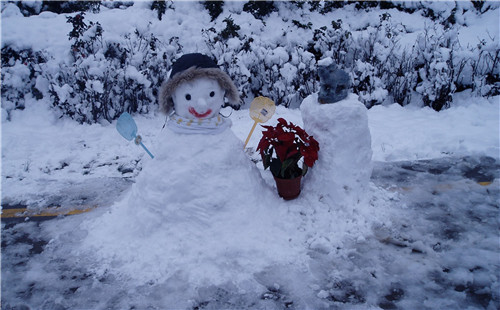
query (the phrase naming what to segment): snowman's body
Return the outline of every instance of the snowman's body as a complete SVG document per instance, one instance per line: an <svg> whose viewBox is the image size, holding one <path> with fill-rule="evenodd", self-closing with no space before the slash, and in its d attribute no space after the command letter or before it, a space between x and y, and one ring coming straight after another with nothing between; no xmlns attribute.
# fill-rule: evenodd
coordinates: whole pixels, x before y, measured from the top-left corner
<svg viewBox="0 0 500 310"><path fill-rule="evenodd" d="M112 206L109 212L87 224L88 234L84 248L92 249L100 268L110 270L143 283L181 277L188 283L215 284L236 280L242 280L272 263L290 259L295 256L282 248L289 246L289 235L281 232L288 223L281 223L287 209L276 207L280 204L279 198L265 183L256 167L243 152L243 144L229 128L218 134L180 134L165 128L158 140L158 146L154 150L155 158L144 163L142 170L128 195L121 201ZM284 251L278 255L274 252L276 247ZM243 279L234 279L234 274L240 274ZM272 208L262 201L272 202ZM253 257L253 261L248 261L247 257Z"/></svg>
<svg viewBox="0 0 500 310"><path fill-rule="evenodd" d="M320 145L319 158L314 167L309 173L308 180L308 188L317 192L323 201L329 205L344 206L355 206L366 199L372 168L372 161L371 138L368 123L366 107L358 100L356 95L350 94L346 99L330 104L319 104L318 99L318 94L312 94L303 100L300 107L305 130L317 140Z"/></svg>
<svg viewBox="0 0 500 310"><path fill-rule="evenodd" d="M155 159L148 162L137 178L129 204L133 206L143 205L143 208L159 214L162 222L177 222L181 221L199 223L209 219L213 220L211 215L222 214L230 209L237 208L242 212L253 205L251 201L247 204L237 203L240 196L248 196L256 187L259 191L251 195L259 196L258 192L262 191L263 184L258 171L242 150L242 143L229 128L218 134L180 134L166 128L158 140L159 148L155 149ZM234 193L231 197L227 197L227 192Z"/></svg>

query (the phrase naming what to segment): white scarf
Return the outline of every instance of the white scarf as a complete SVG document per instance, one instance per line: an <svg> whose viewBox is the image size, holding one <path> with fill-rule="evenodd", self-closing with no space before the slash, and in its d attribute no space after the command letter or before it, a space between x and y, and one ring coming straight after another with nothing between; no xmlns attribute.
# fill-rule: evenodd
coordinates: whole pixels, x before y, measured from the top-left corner
<svg viewBox="0 0 500 310"><path fill-rule="evenodd" d="M219 115L206 119L192 119L181 117L174 113L170 115L167 124L168 128L173 131L177 133L190 134L218 134L222 132L231 126L231 120L223 118Z"/></svg>

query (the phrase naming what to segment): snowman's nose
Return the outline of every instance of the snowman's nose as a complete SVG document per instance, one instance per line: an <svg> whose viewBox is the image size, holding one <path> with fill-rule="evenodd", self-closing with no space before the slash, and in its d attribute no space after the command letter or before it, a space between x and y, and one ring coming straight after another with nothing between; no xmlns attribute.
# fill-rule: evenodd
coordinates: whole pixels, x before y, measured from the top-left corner
<svg viewBox="0 0 500 310"><path fill-rule="evenodd" d="M207 106L207 101L203 98L199 98L197 104L198 102L198 107L203 108Z"/></svg>

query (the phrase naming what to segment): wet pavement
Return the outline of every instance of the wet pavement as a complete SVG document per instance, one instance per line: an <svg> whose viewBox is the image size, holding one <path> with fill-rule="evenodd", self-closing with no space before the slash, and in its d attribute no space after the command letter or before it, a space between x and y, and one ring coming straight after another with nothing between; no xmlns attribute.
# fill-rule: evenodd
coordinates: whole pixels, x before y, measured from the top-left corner
<svg viewBox="0 0 500 310"><path fill-rule="evenodd" d="M500 204L500 162L490 157L462 157L427 160L392 162L375 162L371 180L375 186L397 194L394 204L399 205L408 216L395 219L392 227L376 227L372 229L378 243L352 249L350 261L338 258L318 259L318 265L335 266L353 271L353 261L361 260L355 264L365 265L362 257L370 257L370 264L394 274L395 265L427 271L421 275L415 275L415 283L407 279L406 283L385 281L374 276L357 278L359 274L353 272L342 279L325 277L325 302L330 302L333 308L363 305L366 301L369 287L380 286L378 306L383 309L411 308L417 305L410 297L416 291L441 305L445 303L447 296L457 296L457 303L475 309L491 309L499 307L498 279L488 275L500 275L500 257L495 261L495 252L500 255L498 247ZM68 193L79 194L74 197L55 196L50 210L38 208L34 211L26 210L26 204L12 202L3 206L2 225L2 309L28 309L19 300L35 300L51 289L35 282L28 285L19 280L31 258L42 253L50 241L44 235L40 224L59 216L79 216L75 215L61 215L70 212L80 213L92 208L106 208L113 201L119 198L133 183L128 180L123 182L110 179L116 196L106 194L106 205L99 205L94 189L88 192L89 197L82 196L82 184L73 184ZM97 288L95 280L83 270L67 270L63 268L55 272L61 284L55 285L54 290L59 290L62 299L71 298L79 288L86 287L95 294L95 299L106 298ZM200 295L207 296L194 308L219 309L235 306L249 309L254 301L240 301L230 304L236 297L226 288L205 289ZM294 308L294 296L284 288L271 288L268 293L259 297L261 301L271 303L273 309ZM440 257L438 266L429 271L423 259L436 256ZM397 256L397 264L393 261L387 262L389 254L380 254L387 250ZM111 298L106 307L118 309L122 306ZM56 305L47 301L41 308L49 309ZM98 284L105 285L109 279L101 278ZM64 201L64 207L57 206L58 201ZM100 186L105 186L105 181L100 179ZM92 204L77 204L78 201ZM150 308L156 308L153 301Z"/></svg>
<svg viewBox="0 0 500 310"><path fill-rule="evenodd" d="M414 187L424 185L429 182L440 182L444 184L459 180L466 179L476 182L482 185L487 185L497 178L499 178L500 170L500 163L494 158L485 156L479 157L474 157L470 156L457 158L450 157L428 160L391 162L375 162L371 179L376 185L383 186L390 184L403 187L405 186Z"/></svg>

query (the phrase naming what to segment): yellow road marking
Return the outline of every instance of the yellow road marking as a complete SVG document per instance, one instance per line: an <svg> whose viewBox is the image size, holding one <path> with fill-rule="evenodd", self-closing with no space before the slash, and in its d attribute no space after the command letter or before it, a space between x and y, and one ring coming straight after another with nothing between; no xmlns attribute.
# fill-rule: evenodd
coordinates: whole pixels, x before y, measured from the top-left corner
<svg viewBox="0 0 500 310"><path fill-rule="evenodd" d="M32 210L27 210L26 208L8 209L2 209L0 217L3 218L12 218L35 217L53 217L61 215L73 215L85 213L90 211L97 207L95 206L84 209L66 210L62 210L58 208L45 209L40 211Z"/></svg>
<svg viewBox="0 0 500 310"><path fill-rule="evenodd" d="M478 184L483 186L487 186L493 183L492 181L486 181L484 182L478 182Z"/></svg>

